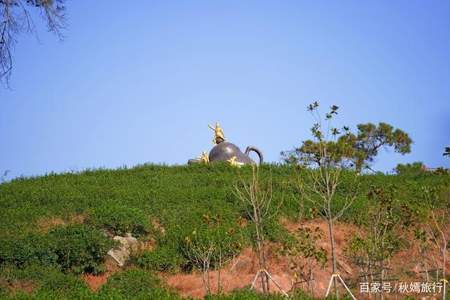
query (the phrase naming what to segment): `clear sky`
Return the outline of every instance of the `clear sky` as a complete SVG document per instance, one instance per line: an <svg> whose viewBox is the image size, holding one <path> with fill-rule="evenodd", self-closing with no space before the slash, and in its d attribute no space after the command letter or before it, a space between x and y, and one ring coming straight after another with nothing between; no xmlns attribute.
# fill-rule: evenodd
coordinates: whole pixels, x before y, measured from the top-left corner
<svg viewBox="0 0 450 300"><path fill-rule="evenodd" d="M181 164L212 147L212 132L206 125L219 120L228 139L243 148L250 144L261 148L268 161L280 162L280 151L292 148L308 137L313 120L305 110L308 103L318 99L325 107L335 103L341 107L339 122L354 127L357 123L385 121L408 132L414 141L411 154L403 156L388 151L377 158L374 169L388 171L400 162L424 161L430 167L449 166L449 160L442 157L443 148L450 145L450 1L241 1L133 1L132 5L104 0L88 1L68 1L67 13L68 25L63 43L40 27L38 41L34 36L20 35L14 52L15 64L11 84L12 90L0 89L0 170L11 170L9 178L89 168L131 166L147 162Z"/></svg>

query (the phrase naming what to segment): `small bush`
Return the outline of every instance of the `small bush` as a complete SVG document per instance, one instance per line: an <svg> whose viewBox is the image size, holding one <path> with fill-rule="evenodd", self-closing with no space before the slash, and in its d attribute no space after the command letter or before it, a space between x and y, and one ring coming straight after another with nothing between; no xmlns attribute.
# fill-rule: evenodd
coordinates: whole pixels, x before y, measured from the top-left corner
<svg viewBox="0 0 450 300"><path fill-rule="evenodd" d="M413 162L415 163L398 164L395 169L396 173L399 175L418 175L426 173L426 166L421 162Z"/></svg>
<svg viewBox="0 0 450 300"><path fill-rule="evenodd" d="M21 267L27 264L37 263L49 266L52 265L57 265L57 256L51 249L53 246L53 242L49 236L34 234L29 234L27 236L13 240L5 240L0 245L0 264L12 264L18 267Z"/></svg>
<svg viewBox="0 0 450 300"><path fill-rule="evenodd" d="M98 230L84 225L69 225L55 228L46 234L31 234L16 240L9 240L5 241L0 244L0 263L6 265L14 265L20 268L30 264L38 264L42 266L54 266L65 272L72 272L79 274L84 272L95 273L102 271L101 266L103 259L107 252L114 244L114 243Z"/></svg>
<svg viewBox="0 0 450 300"><path fill-rule="evenodd" d="M147 217L142 210L124 205L114 202L107 202L98 207L94 208L89 218L89 222L98 227L106 229L116 235L124 235L127 233L131 233L136 236L139 236L148 233L151 227Z"/></svg>
<svg viewBox="0 0 450 300"><path fill-rule="evenodd" d="M223 224L219 222L213 225L200 226L185 236L185 238L179 243L180 250L187 263L182 267L186 270L192 269L193 267L202 268L203 262L199 258L210 248L212 252L210 262L210 266L213 268L219 267L219 263L222 263L237 254L241 249L243 245L243 233L237 230L230 224Z"/></svg>
<svg viewBox="0 0 450 300"><path fill-rule="evenodd" d="M98 273L102 271L101 264L107 252L114 244L111 240L107 238L104 234L99 231L84 225L68 225L70 226L56 228L50 231L48 234L53 243L53 249L51 249L57 256L57 262L63 271L71 271L78 274L85 272L90 273Z"/></svg>
<svg viewBox="0 0 450 300"><path fill-rule="evenodd" d="M139 269L131 269L124 272L118 273L109 278L107 283L103 285L98 294L101 299L168 299L166 300L175 299L181 299L174 293L169 291L161 286L159 279L149 272Z"/></svg>
<svg viewBox="0 0 450 300"><path fill-rule="evenodd" d="M133 259L135 264L143 268L148 270L161 271L173 271L175 266L177 266L181 264L177 251L174 247L163 246L159 247L152 251L147 251L138 256Z"/></svg>
<svg viewBox="0 0 450 300"><path fill-rule="evenodd" d="M82 299L80 298L88 299L91 293L89 289L81 279L74 275L61 273L59 269L54 267L47 267L40 265L32 264L25 266L22 269L18 269L13 266L3 266L0 270L0 278L4 279L9 282L24 281L32 282L33 287L30 294L22 291L12 291L7 287L3 288L3 296L0 291L0 298L3 299L7 298L20 299Z"/></svg>
<svg viewBox="0 0 450 300"><path fill-rule="evenodd" d="M264 229L264 233L266 237L269 241L276 241L280 242L284 244L284 243L289 242L288 241L290 237L288 232L278 221L278 220L272 218L268 218L264 224L263 229ZM254 225L252 224L251 223L250 228L252 231L252 235L256 233L253 233L254 229ZM253 240L255 240L254 237Z"/></svg>

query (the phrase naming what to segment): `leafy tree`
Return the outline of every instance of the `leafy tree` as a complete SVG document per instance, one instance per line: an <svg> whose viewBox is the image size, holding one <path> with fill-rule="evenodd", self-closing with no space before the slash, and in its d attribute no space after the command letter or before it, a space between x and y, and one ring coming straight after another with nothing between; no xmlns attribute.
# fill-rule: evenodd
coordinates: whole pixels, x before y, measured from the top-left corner
<svg viewBox="0 0 450 300"><path fill-rule="evenodd" d="M413 229L414 235L414 241L418 248L419 253L423 260L419 262L419 264L423 271L426 282L430 282L430 266L438 264L436 259L433 254L433 241L430 237L428 231L427 233L428 225L425 223L420 223ZM429 264L431 260L432 264Z"/></svg>
<svg viewBox="0 0 450 300"><path fill-rule="evenodd" d="M427 170L426 169L425 165L421 162L415 162L411 163L403 164L398 164L395 169L396 173L400 175L409 174L420 174Z"/></svg>
<svg viewBox="0 0 450 300"><path fill-rule="evenodd" d="M350 139L354 139L354 146L359 154L355 158L355 162L357 170L360 170L365 167L369 167L370 164L378 154L379 150L384 147L393 147L396 152L402 154L410 153L412 141L407 133L399 129L394 129L394 127L386 123L379 123L378 126L371 123L357 125L358 131L356 135L350 135Z"/></svg>
<svg viewBox="0 0 450 300"><path fill-rule="evenodd" d="M241 179L240 184L236 184L234 192L235 196L246 206L246 212L254 226L254 236L253 240L254 244L254 249L258 257L259 269L257 276L260 280L261 284L261 288L264 294L269 294L269 274L267 271L267 262L265 246L266 246L266 241L265 226L269 220L275 215L270 212L272 201L272 181L265 182L260 179L259 168L253 165L252 168L252 178L248 180Z"/></svg>
<svg viewBox="0 0 450 300"><path fill-rule="evenodd" d="M312 126L311 131L314 140L311 143L315 149L311 155L301 155L301 164L307 168L301 168L302 175L303 180L299 182L298 188L304 199L312 203L315 207L319 208L321 217L327 222L330 241L332 274L338 274L338 269L335 238L334 235L334 224L352 204L355 198L357 186L355 173L351 172L343 173L348 161L343 157L352 157L354 149L353 146L346 137L349 133L347 128L340 129L332 127L332 120L338 113L338 106L332 105L324 120L318 110L319 104L315 102L308 106L308 109L316 119L316 123ZM338 198L338 191L342 184L343 176L348 176L348 179L352 181L352 191L346 196ZM335 295L338 299L337 278L333 275ZM316 166L312 169L310 166Z"/></svg>
<svg viewBox="0 0 450 300"><path fill-rule="evenodd" d="M391 186L386 188L382 187L371 187L368 196L371 203L367 210L367 219L364 223L364 228L367 235L357 234L352 239L346 251L352 261L359 266L362 277L364 277L366 282L377 282L382 283L386 278L388 268L389 260L400 247L399 239L396 233L399 228L403 225L401 221L406 221L407 217L401 218L399 210L403 209L398 204L395 198L396 189ZM383 294L381 296L383 300Z"/></svg>
<svg viewBox="0 0 450 300"><path fill-rule="evenodd" d="M222 291L221 280L221 269L224 264L232 260L238 252L240 244L237 238L235 230L231 227L227 227L226 224L222 224L222 219L220 215L212 215L208 213L202 216L203 221L206 228L199 228L195 230L189 235L185 237L183 247L184 254L191 264L202 270L202 281L207 295L211 295L213 288L210 278L210 269L217 269L217 281L216 290L219 295Z"/></svg>
<svg viewBox="0 0 450 300"><path fill-rule="evenodd" d="M333 128L330 133L335 136L340 135L337 140L327 142L327 147L329 159L336 163L340 163L348 168L354 168L359 172L363 169L370 169L370 165L378 154L380 149L388 147L393 147L396 153L405 154L410 152L412 141L407 133L386 123L380 123L376 125L369 123L357 125L357 133L352 133L348 127L344 126L342 130ZM320 145L317 141L307 140L299 147L289 151L283 151L281 154L284 161L288 163L298 163L306 161L310 161L317 165L321 163ZM337 105L335 110L326 115L326 119L331 118L337 111Z"/></svg>
<svg viewBox="0 0 450 300"><path fill-rule="evenodd" d="M45 19L49 31L55 34L61 39L63 34L61 32L65 24L64 10L65 12L65 0L0 0L0 82L8 86L13 67L13 61L12 50L16 42L16 36L23 32L28 33L36 33L32 15L38 13Z"/></svg>
<svg viewBox="0 0 450 300"><path fill-rule="evenodd" d="M423 194L425 202L429 207L428 216L427 215L428 221L426 224L426 232L437 250L439 250L441 258L441 280L443 284L442 300L446 300L446 283L447 273L446 269L447 261L447 254L449 246L449 240L450 240L448 228L448 220L450 220L450 190L447 191L444 197L440 197L438 189L423 187ZM438 271L436 280L439 280L439 273Z"/></svg>
<svg viewBox="0 0 450 300"><path fill-rule="evenodd" d="M317 245L318 240L322 237L322 233L319 227L312 229L302 225L293 233L293 241L283 246L282 253L285 254L289 262L290 269L294 272L295 281L293 286L296 287L300 284L306 283L309 291L312 296L314 296L314 278L313 269L319 266L323 268L327 261L327 253L325 249Z"/></svg>

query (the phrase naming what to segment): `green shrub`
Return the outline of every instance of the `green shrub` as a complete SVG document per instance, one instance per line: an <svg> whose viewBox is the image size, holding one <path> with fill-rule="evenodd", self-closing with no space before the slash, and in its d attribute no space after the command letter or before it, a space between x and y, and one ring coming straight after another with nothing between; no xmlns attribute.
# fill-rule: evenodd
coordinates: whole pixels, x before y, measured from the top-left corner
<svg viewBox="0 0 450 300"><path fill-rule="evenodd" d="M414 163L398 164L397 165L395 169L396 173L400 175L418 175L426 173L426 166L421 162L412 162Z"/></svg>
<svg viewBox="0 0 450 300"><path fill-rule="evenodd" d="M302 290L300 289L296 289L293 293L291 297L291 299L296 300L314 300L314 298L309 295Z"/></svg>
<svg viewBox="0 0 450 300"><path fill-rule="evenodd" d="M65 272L73 272L79 274L83 272L96 273L102 271L101 266L103 259L107 252L114 244L114 243L98 230L84 225L70 225L55 228L46 234L31 234L16 240L6 240L0 244L0 263L4 265L14 265L20 268L30 264L38 264L44 266L55 266Z"/></svg>
<svg viewBox="0 0 450 300"><path fill-rule="evenodd" d="M214 295L206 296L204 300L283 300L287 298L280 294L264 295L255 291L256 290L251 290L247 288L243 289L239 289L235 290L229 294L223 295ZM312 298L306 296L304 297L299 297L295 296L290 299L299 300L312 300Z"/></svg>
<svg viewBox="0 0 450 300"><path fill-rule="evenodd" d="M283 243L283 244L288 241L290 237L288 232L276 219L272 218L268 218L265 223L263 227L266 238L270 241L277 241ZM254 225L250 224L252 232L254 229Z"/></svg>
<svg viewBox="0 0 450 300"><path fill-rule="evenodd" d="M101 265L107 252L115 243L106 237L102 232L84 225L70 225L63 227L58 227L50 231L48 235L53 242L53 249L50 250L57 255L57 262L63 271L71 271L78 274L85 272L90 273L98 273L102 271Z"/></svg>
<svg viewBox="0 0 450 300"><path fill-rule="evenodd" d="M330 296L324 299L329 300L339 300L337 299L346 300L352 300L353 298L347 293L346 293L341 296L339 297L341 298L337 298L334 296Z"/></svg>
<svg viewBox="0 0 450 300"><path fill-rule="evenodd" d="M210 264L211 268L218 267L218 264L227 260L237 254L241 249L244 243L245 233L240 228L236 228L235 224L227 224L227 222L223 222L222 218L218 216L211 216L208 214L202 215L202 222L190 232L185 235L182 241L179 241L179 252L181 252L186 262L186 264L182 267L186 270L192 269L193 267L202 268L202 263L198 258L209 249L211 249L211 257Z"/></svg>
<svg viewBox="0 0 450 300"><path fill-rule="evenodd" d="M41 265L33 264L24 266L24 268L20 269L15 268L15 266L3 266L0 270L0 279L10 282L15 282L26 281L31 282L33 287L30 295L24 292L16 291L13 293L8 288L4 288L2 299L6 298L23 299L71 299L90 298L91 292L84 282L79 277L69 274L61 273L59 269L54 267L46 267Z"/></svg>
<svg viewBox="0 0 450 300"><path fill-rule="evenodd" d="M151 251L146 251L138 256L133 258L133 262L137 265L143 268L148 270L161 271L173 271L176 266L183 264L180 260L179 255L176 248L165 245L157 248Z"/></svg>
<svg viewBox="0 0 450 300"><path fill-rule="evenodd" d="M151 273L140 269L131 269L124 272L118 273L109 278L107 283L103 285L98 294L101 299L162 299L160 300L180 299L176 294L161 286L160 280Z"/></svg>
<svg viewBox="0 0 450 300"><path fill-rule="evenodd" d="M116 235L124 235L127 233L131 233L136 236L142 235L148 233L150 229L150 224L146 216L142 210L115 202L106 202L93 209L88 221L98 227L106 229Z"/></svg>
<svg viewBox="0 0 450 300"><path fill-rule="evenodd" d="M53 265L57 265L57 255L51 250L54 246L54 242L48 235L32 234L13 240L6 240L0 243L0 264L13 264L18 267L21 267L27 264L38 263L49 266Z"/></svg>

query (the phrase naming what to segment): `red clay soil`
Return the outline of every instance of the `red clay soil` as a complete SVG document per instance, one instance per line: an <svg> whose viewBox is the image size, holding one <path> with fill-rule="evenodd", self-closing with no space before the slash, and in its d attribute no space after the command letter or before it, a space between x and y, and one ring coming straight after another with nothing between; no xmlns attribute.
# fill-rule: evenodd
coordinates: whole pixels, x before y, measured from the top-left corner
<svg viewBox="0 0 450 300"><path fill-rule="evenodd" d="M111 274L105 273L104 273L100 275L86 274L83 275L83 279L92 291L96 291L99 290L102 285L106 283L108 279Z"/></svg>
<svg viewBox="0 0 450 300"><path fill-rule="evenodd" d="M226 293L239 288L250 286L258 270L258 260L251 248L246 248L237 257L221 270L221 279L222 291ZM391 274L403 274L407 272L411 275L402 275L401 281L406 282L425 280L419 272L423 270L422 265L424 261L432 265L431 257L440 257L438 252L429 254L427 259L421 256L416 245L412 242L410 247L396 254L390 261ZM292 232L303 226L313 229L317 227L322 231L322 237L317 243L317 247L322 247L328 252L328 262L324 268L316 267L313 273L315 279L314 286L314 296L320 298L324 297L332 273L330 264L331 258L327 223L322 220L314 220L301 224L282 221L283 226ZM341 276L346 282L360 282L358 269L345 254L345 249L350 239L356 234L362 231L355 226L349 224L337 223L334 227L338 268ZM267 261L268 271L276 282L281 286L284 291L288 292L293 288L294 277L288 265L288 260L277 251L278 245L268 245L267 254ZM189 274L161 275L168 285L176 289L181 295L197 298L204 297L206 293L204 288L201 272ZM217 292L218 271L210 271L210 283L213 294ZM279 292L278 288L272 283L269 289L273 292ZM362 296L357 290L355 296L359 299L366 299ZM405 239L412 241L412 236ZM450 269L449 261L446 269ZM306 290L307 286L299 287Z"/></svg>
<svg viewBox="0 0 450 300"><path fill-rule="evenodd" d="M106 270L104 273L99 275L87 274L82 275L82 278L86 283L92 291L97 291L101 286L107 282L108 278L114 274L115 273L120 271L120 267L118 267L116 263L112 260L114 259L108 257L106 260L105 264Z"/></svg>

